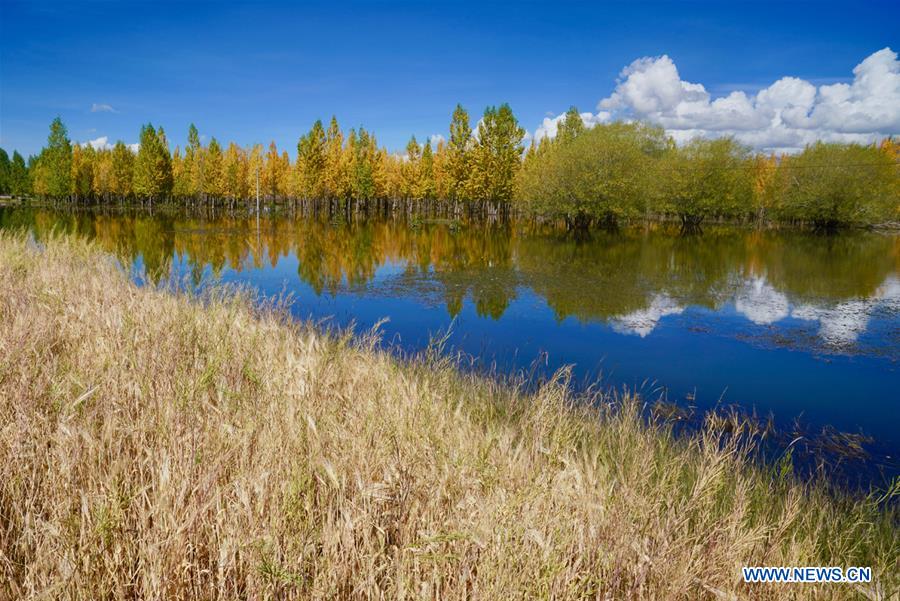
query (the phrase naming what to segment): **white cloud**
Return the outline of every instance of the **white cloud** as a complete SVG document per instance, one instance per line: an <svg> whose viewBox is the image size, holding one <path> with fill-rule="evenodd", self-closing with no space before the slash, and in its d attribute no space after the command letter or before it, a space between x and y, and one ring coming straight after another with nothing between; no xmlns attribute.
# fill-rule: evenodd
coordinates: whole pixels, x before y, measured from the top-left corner
<svg viewBox="0 0 900 601"><path fill-rule="evenodd" d="M887 306L891 312L900 311L900 280L891 275L870 298L849 300L830 308L805 305L795 307L792 311L792 317L803 320L819 322L819 335L827 344L838 347L853 344L867 329L871 317L880 307Z"/></svg>
<svg viewBox="0 0 900 601"><path fill-rule="evenodd" d="M100 136L98 138L84 142L76 142L80 146L85 147L89 146L96 150L110 150L114 148L115 144L109 142L108 136ZM125 144L134 154L139 150L139 143Z"/></svg>
<svg viewBox="0 0 900 601"><path fill-rule="evenodd" d="M598 102L598 114L582 113L586 125L613 119L644 120L663 126L679 144L697 136L708 137L731 135L756 149L771 152L794 152L817 140L868 143L887 136L900 134L900 61L896 52L886 47L872 54L854 68L852 82L817 86L810 82L796 77L783 77L753 95L739 90L714 99L703 84L682 80L673 60L667 55L637 59L622 71L612 94ZM562 115L545 118L534 137L555 136Z"/></svg>
<svg viewBox="0 0 900 601"><path fill-rule="evenodd" d="M679 314L683 312L684 308L668 295L660 294L653 297L649 307L613 319L610 323L613 330L622 334L635 334L643 338L650 334L657 326L660 320L667 315Z"/></svg>
<svg viewBox="0 0 900 601"><path fill-rule="evenodd" d="M735 297L735 310L754 323L760 325L768 325L783 319L789 315L790 306L787 297L782 293L778 291L762 277L748 279L738 291Z"/></svg>
<svg viewBox="0 0 900 601"><path fill-rule="evenodd" d="M432 134L429 138L431 142L432 147L436 148L439 143L447 141L446 140L443 135L439 134Z"/></svg>
<svg viewBox="0 0 900 601"><path fill-rule="evenodd" d="M105 112L118 113L111 105L103 103L93 103L91 107L91 112L94 113L101 112Z"/></svg>
<svg viewBox="0 0 900 601"><path fill-rule="evenodd" d="M108 142L108 136L101 136L95 139L82 143L78 145L85 146L89 146L96 150L101 150L110 149L114 146Z"/></svg>
<svg viewBox="0 0 900 601"><path fill-rule="evenodd" d="M827 344L839 347L855 343L858 338L868 327L870 307L868 302L863 300L854 300L838 304L832 308L817 307L812 305L803 305L795 307L791 314L794 318L806 321L819 321L819 330L818 334Z"/></svg>
<svg viewBox="0 0 900 601"><path fill-rule="evenodd" d="M680 142L694 136L733 135L741 141L760 149L797 150L816 140L867 142L900 132L900 62L895 51L885 48L869 56L853 70L854 79L851 84L841 83L817 87L808 81L792 77L784 77L751 97L741 90L713 100L703 85L682 80L673 61L667 56L638 59L624 70L612 95L600 101L598 108L612 111L618 116L648 120L663 126Z"/></svg>
<svg viewBox="0 0 900 601"><path fill-rule="evenodd" d="M481 127L484 121L484 119L482 116L475 124L472 128L472 138L475 140L479 140Z"/></svg>
<svg viewBox="0 0 900 601"><path fill-rule="evenodd" d="M555 138L558 132L559 125L565 120L566 114L564 113L553 117L545 117L539 127L535 130L534 139L539 142L543 137ZM580 113L581 120L587 128L591 128L597 124L609 121L611 117L611 113L607 111L600 111L595 114L588 112L584 112Z"/></svg>

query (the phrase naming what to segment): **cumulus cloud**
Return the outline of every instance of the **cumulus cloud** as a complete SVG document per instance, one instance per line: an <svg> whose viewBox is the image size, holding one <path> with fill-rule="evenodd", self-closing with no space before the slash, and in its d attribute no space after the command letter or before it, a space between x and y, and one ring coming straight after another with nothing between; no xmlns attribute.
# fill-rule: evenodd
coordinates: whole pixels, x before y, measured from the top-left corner
<svg viewBox="0 0 900 601"><path fill-rule="evenodd" d="M108 136L101 136L97 138L81 144L83 146L89 146L96 150L101 150L110 149L114 146L108 142Z"/></svg>
<svg viewBox="0 0 900 601"><path fill-rule="evenodd" d="M633 334L643 338L650 334L657 326L660 320L665 316L682 313L685 309L667 294L660 294L653 297L649 307L613 319L610 323L613 330L622 334Z"/></svg>
<svg viewBox="0 0 900 601"><path fill-rule="evenodd" d="M734 300L735 310L754 323L760 325L768 325L789 317L800 320L818 322L818 335L828 346L843 347L854 344L867 329L872 315L886 307L891 312L900 311L900 279L890 275L871 297L847 300L832 306L808 304L791 305L784 293L777 291L764 277L750 278L737 290Z"/></svg>
<svg viewBox="0 0 900 601"><path fill-rule="evenodd" d="M110 142L108 136L100 136L98 138L84 142L78 142L77 145L84 147L90 146L95 150L110 150L114 148L115 144ZM132 152L136 153L139 149L139 143L125 144Z"/></svg>
<svg viewBox="0 0 900 601"><path fill-rule="evenodd" d="M763 277L757 277L745 281L741 288L737 291L734 302L736 311L754 323L760 325L766 325L774 323L783 319L789 315L790 306L787 297L782 293L778 291Z"/></svg>
<svg viewBox="0 0 900 601"><path fill-rule="evenodd" d="M882 312L893 314L900 312L900 278L891 274L870 297L851 299L831 305L806 303L793 305L786 295L773 287L764 276L748 278L738 286L733 297L735 311L755 324L764 326L773 324L789 317L803 321L818 322L817 334L826 345L839 349L853 345L868 328L872 318ZM664 292L653 296L646 308L612 318L608 323L614 331L621 334L636 335L643 338L652 333L664 317L683 313L686 307L677 300Z"/></svg>
<svg viewBox="0 0 900 601"><path fill-rule="evenodd" d="M104 112L109 112L114 113L118 112L111 105L103 103L93 103L91 107L91 113Z"/></svg>
<svg viewBox="0 0 900 601"><path fill-rule="evenodd" d="M818 334L827 345L838 347L854 344L859 336L867 330L869 319L869 305L865 301L856 300L839 304L833 308L826 308L809 305L802 305L795 308L792 313L795 318L806 321L819 321L819 330Z"/></svg>
<svg viewBox="0 0 900 601"><path fill-rule="evenodd" d="M876 311L885 306L892 312L900 311L900 279L891 275L879 288L872 297L865 299L856 299L840 303L833 307L819 307L811 305L801 305L794 308L791 314L793 318L809 321L817 321L819 325L819 336L829 345L839 347L853 344L867 330L870 319Z"/></svg>
<svg viewBox="0 0 900 601"><path fill-rule="evenodd" d="M852 82L819 86L795 77L783 77L751 97L741 90L713 99L703 85L682 80L672 59L667 56L638 59L623 70L614 92L598 103L598 108L611 111L617 116L646 120L664 126L679 142L694 136L734 135L740 141L762 150L798 150L814 140L867 142L900 132L900 62L897 54L888 47L872 54L854 68Z"/></svg>
<svg viewBox="0 0 900 601"><path fill-rule="evenodd" d="M433 134L429 137L432 147L436 148L438 144L446 141L443 135L439 134Z"/></svg>
<svg viewBox="0 0 900 601"><path fill-rule="evenodd" d="M729 135L759 150L778 152L794 152L817 140L868 143L887 136L900 134L900 61L896 52L889 48L884 48L867 57L853 69L851 82L817 86L797 77L783 77L754 94L739 90L714 98L703 84L683 80L673 60L666 55L636 59L621 72L612 94L599 101L597 114L583 113L582 118L588 126L611 119L644 120L661 125L679 144L697 136L712 137ZM534 137L555 136L563 115L545 118Z"/></svg>
<svg viewBox="0 0 900 601"><path fill-rule="evenodd" d="M538 142L543 138L555 138L558 133L559 126L565 120L566 114L565 113L555 116L548 116L543 119L542 123L536 130L534 134L534 140ZM611 113L607 111L601 111L595 114L588 112L584 112L580 113L581 120L587 128L591 128L597 124L606 122L611 119Z"/></svg>

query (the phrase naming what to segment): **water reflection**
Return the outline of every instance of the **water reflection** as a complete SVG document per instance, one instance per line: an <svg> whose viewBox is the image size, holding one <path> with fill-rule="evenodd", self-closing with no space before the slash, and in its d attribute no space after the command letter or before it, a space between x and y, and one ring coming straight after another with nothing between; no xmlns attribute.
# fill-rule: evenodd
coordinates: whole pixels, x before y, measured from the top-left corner
<svg viewBox="0 0 900 601"><path fill-rule="evenodd" d="M154 282L189 279L196 286L212 278L251 284L267 294L293 293L297 315L368 328L386 316L385 341L414 351L454 323L449 347L470 354L476 368L496 365L500 371L532 370L534 359L541 358L540 376L572 364L575 379L590 385L600 375L606 385L639 389L653 406L675 406L694 415L722 403L774 417L789 443L801 436L810 449L835 436L806 436L811 432L843 432L852 439L877 441L868 446L876 480L900 474L900 407L896 402L900 353L900 236L858 231L828 237L802 232L706 228L703 235L685 237L661 227L596 233L588 240L576 240L557 230L529 223L479 224L375 219L348 223L309 218L263 217L258 230L255 217L222 215L0 209L0 228L27 228L39 240L59 230L88 236Z"/></svg>
<svg viewBox="0 0 900 601"><path fill-rule="evenodd" d="M471 299L477 316L500 320L523 288L542 298L560 321L571 317L583 323L605 323L615 332L647 338L667 316L681 315L689 306L717 312L729 308L755 326L802 322L816 326L821 352L860 352L857 344L875 314L896 318L900 304L900 237L864 231L828 237L802 232L748 231L724 228L693 237L677 236L661 228L595 233L591 240L574 240L558 231L526 223L507 225L420 223L382 220L348 223L314 219L263 218L259 231L253 217L64 212L45 209L4 209L0 211L0 227L28 227L39 240L57 229L91 237L127 263L140 263L153 282L173 276L173 265L185 266L196 284L210 271L213 275L277 266L281 258L296 257L297 277L310 286L316 295L361 292L440 299L450 317L460 314L466 299ZM889 339L882 351L896 358L897 350ZM390 275L375 285L380 271Z"/></svg>

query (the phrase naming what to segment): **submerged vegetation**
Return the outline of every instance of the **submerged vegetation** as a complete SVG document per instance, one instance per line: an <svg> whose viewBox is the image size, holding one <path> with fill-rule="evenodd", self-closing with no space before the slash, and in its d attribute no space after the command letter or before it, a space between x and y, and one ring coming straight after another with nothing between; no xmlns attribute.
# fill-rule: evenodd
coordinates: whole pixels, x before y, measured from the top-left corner
<svg viewBox="0 0 900 601"><path fill-rule="evenodd" d="M0 233L0 483L0 596L14 598L72 597L202 598L445 598L864 599L887 598L897 589L900 554L896 491L860 499L793 477L789 457L770 469L752 462L753 441L741 422L714 415L695 436L675 438L666 423L641 419L640 398L607 396L573 397L562 375L531 395L507 384L458 372L451 360L432 352L403 360L377 349L373 336L332 336L291 320L279 307L258 307L247 294L211 289L201 298L132 283L107 253L80 238L32 238ZM740 582L742 565L801 565L873 566L873 584L750 585Z"/></svg>
<svg viewBox="0 0 900 601"><path fill-rule="evenodd" d="M461 105L452 114L449 140L419 142L413 136L402 154L379 147L374 134L361 128L344 133L334 116L327 127L319 120L298 141L294 160L272 142L266 151L261 144L244 149L233 142L224 147L213 137L205 147L195 126L189 128L186 148L171 149L163 128L148 124L141 129L139 144L129 147L120 141L113 146L73 145L61 120L53 121L46 148L26 162L19 153L0 152L0 193L78 203L174 203L182 205L236 206L260 197L263 202L282 205L313 204L332 214L379 210L422 211L456 216L526 214L565 221L572 229L642 220L677 220L690 230L710 221L800 223L826 228L844 225L868 225L900 220L900 146L893 138L872 146L818 142L795 156L758 155L730 138L696 139L679 146L661 128L641 123L614 122L587 128L575 108L569 111L555 139L544 138L525 149L525 134L509 106L488 107L474 129Z"/></svg>

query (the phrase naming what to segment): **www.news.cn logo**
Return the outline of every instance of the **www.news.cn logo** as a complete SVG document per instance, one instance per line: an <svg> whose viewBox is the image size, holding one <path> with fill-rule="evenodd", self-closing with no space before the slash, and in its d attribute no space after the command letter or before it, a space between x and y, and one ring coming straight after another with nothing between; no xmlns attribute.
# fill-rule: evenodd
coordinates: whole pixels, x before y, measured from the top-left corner
<svg viewBox="0 0 900 601"><path fill-rule="evenodd" d="M822 567L818 566L796 567L742 567L744 582L753 583L821 583L825 582L844 583L871 583L871 567L850 567L845 570L840 567Z"/></svg>

